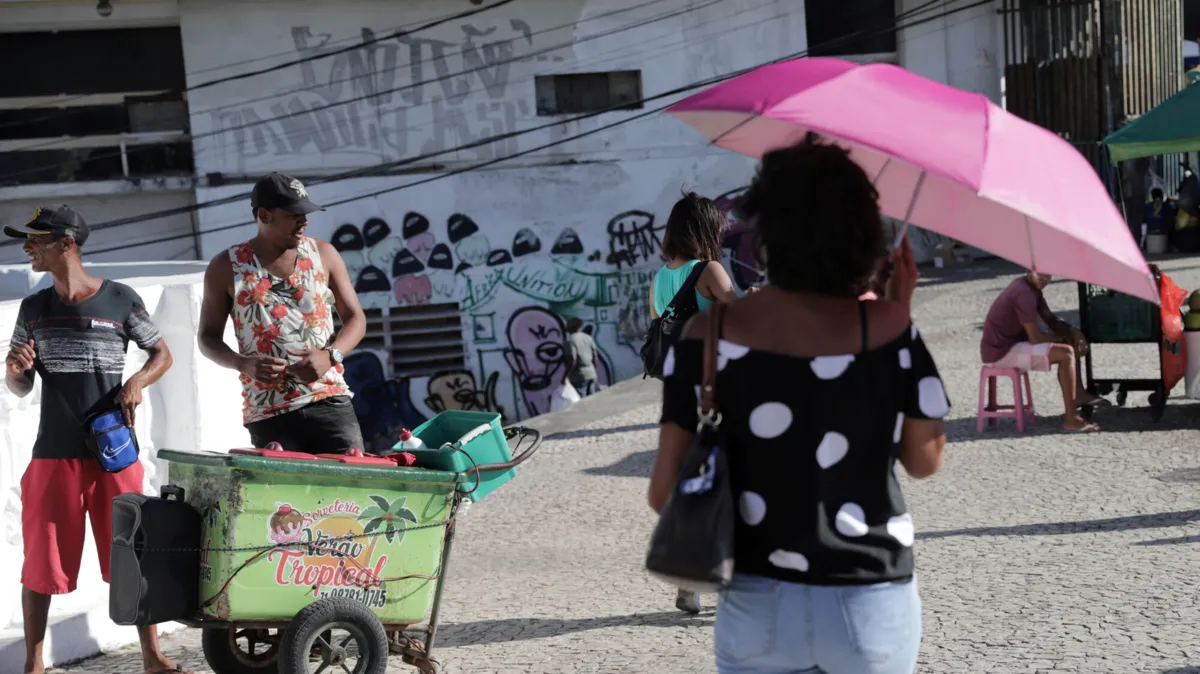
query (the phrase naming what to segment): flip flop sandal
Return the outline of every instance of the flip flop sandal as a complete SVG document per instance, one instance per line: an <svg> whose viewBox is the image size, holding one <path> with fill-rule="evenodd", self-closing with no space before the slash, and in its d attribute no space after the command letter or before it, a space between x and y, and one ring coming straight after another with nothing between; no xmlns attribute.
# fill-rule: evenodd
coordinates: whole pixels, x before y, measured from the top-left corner
<svg viewBox="0 0 1200 674"><path fill-rule="evenodd" d="M1094 423L1089 423L1084 426L1078 429L1063 429L1069 433L1082 433L1097 432L1101 430L1099 425Z"/></svg>

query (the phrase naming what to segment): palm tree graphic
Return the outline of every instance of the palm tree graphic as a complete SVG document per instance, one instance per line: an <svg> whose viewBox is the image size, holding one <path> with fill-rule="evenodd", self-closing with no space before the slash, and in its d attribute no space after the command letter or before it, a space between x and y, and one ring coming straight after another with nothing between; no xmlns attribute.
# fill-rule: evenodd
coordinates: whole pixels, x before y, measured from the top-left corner
<svg viewBox="0 0 1200 674"><path fill-rule="evenodd" d="M414 512L406 508L407 496L401 496L390 502L385 497L370 494L369 498L376 504L363 510L356 520L360 521L369 520L364 528L364 534L368 535L372 534L382 527L387 526L382 534L388 542L398 544L402 542L406 533L407 522L417 523L418 519Z"/></svg>

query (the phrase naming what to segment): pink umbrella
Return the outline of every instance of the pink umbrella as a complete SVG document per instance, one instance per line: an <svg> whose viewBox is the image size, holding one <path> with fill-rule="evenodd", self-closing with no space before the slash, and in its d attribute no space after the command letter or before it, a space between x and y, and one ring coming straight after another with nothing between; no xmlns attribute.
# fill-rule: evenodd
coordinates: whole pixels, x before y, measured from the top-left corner
<svg viewBox="0 0 1200 674"><path fill-rule="evenodd" d="M670 107L667 111L698 129L714 144L758 159L769 150L796 143L812 130L842 144L875 181L883 213L960 241L1037 271L1100 285L1158 303L1157 285L1129 229L1093 168L1072 146L1049 131L1011 115L981 95L949 87L889 64L860 65L832 58L806 58L763 67L692 96Z"/></svg>

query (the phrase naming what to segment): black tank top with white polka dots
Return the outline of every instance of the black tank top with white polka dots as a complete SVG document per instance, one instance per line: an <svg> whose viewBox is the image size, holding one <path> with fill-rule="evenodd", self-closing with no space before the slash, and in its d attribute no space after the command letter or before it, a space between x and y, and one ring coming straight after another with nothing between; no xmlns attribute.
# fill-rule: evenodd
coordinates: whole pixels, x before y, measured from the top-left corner
<svg viewBox="0 0 1200 674"><path fill-rule="evenodd" d="M717 402L722 414L722 440L727 450L738 511L735 571L812 585L869 584L911 578L913 571L914 524L900 489L898 456L904 418L939 419L949 412L949 402L935 364L914 325L883 347L852 354L802 358L751 349L723 339L719 343ZM664 396L662 420L692 431L697 425L698 390L702 371L702 340L681 340L664 364Z"/></svg>

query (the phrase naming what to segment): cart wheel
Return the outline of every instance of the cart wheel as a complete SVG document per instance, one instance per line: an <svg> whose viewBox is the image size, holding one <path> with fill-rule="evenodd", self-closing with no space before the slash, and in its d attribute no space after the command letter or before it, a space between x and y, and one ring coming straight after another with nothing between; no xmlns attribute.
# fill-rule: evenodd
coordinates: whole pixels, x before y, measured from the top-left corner
<svg viewBox="0 0 1200 674"><path fill-rule="evenodd" d="M279 674L310 674L314 672L349 671L359 674L384 674L387 666L388 640L383 626L377 617L362 604L348 599L332 598L318 601L305 607L292 620L281 641L279 668Z"/></svg>
<svg viewBox="0 0 1200 674"><path fill-rule="evenodd" d="M1157 391L1150 394L1148 401L1151 407L1152 420L1156 422L1160 421L1164 414L1165 410L1166 396Z"/></svg>
<svg viewBox="0 0 1200 674"><path fill-rule="evenodd" d="M1116 401L1119 407L1124 407L1126 404L1128 395L1127 391L1121 390L1116 397Z"/></svg>
<svg viewBox="0 0 1200 674"><path fill-rule="evenodd" d="M207 662L215 674L263 674L277 671L280 641L279 630L257 629L238 629L204 629L202 635L202 648Z"/></svg>

